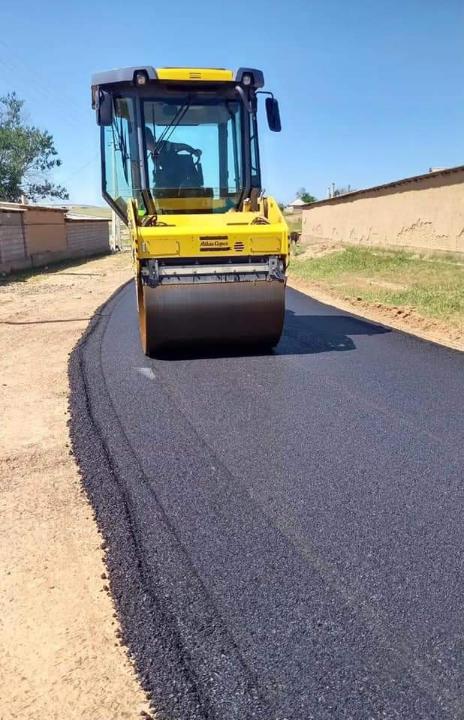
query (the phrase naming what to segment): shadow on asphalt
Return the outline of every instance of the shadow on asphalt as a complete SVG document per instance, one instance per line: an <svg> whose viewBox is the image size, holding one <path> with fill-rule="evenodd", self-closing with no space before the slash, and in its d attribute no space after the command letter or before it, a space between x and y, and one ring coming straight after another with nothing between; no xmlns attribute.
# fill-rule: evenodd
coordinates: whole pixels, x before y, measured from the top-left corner
<svg viewBox="0 0 464 720"><path fill-rule="evenodd" d="M290 310L286 310L283 334L279 344L272 350L265 347L252 345L240 347L236 345L202 345L160 353L158 359L167 361L201 359L227 358L232 357L253 357L299 355L308 355L326 352L357 350L353 337L361 335L370 336L392 332L388 328L347 315L299 315Z"/></svg>
<svg viewBox="0 0 464 720"><path fill-rule="evenodd" d="M334 351L347 351L357 349L352 336L370 336L392 332L388 328L348 315L298 315L287 309L285 319L284 331L281 341L276 349L276 354L309 354Z"/></svg>

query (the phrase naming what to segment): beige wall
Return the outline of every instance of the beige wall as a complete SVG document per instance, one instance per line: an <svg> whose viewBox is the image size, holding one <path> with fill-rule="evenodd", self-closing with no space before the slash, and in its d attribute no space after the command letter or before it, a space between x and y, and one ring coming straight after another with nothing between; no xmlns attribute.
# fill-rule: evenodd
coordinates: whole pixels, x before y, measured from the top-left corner
<svg viewBox="0 0 464 720"><path fill-rule="evenodd" d="M66 211L43 208L45 209L28 209L24 214L24 222L27 248L30 255L46 252L60 252L65 251L66 247L65 216Z"/></svg>
<svg viewBox="0 0 464 720"><path fill-rule="evenodd" d="M303 211L302 235L304 241L316 243L321 242L382 246L435 251L464 252L464 169L446 173L439 173L386 187L370 190L354 196L342 197L323 203L318 203Z"/></svg>
<svg viewBox="0 0 464 720"><path fill-rule="evenodd" d="M94 255L110 251L109 234L109 224L107 220L81 218L66 218L66 210L58 210L5 203L0 209L0 273L6 273L27 268L36 267L76 257Z"/></svg>

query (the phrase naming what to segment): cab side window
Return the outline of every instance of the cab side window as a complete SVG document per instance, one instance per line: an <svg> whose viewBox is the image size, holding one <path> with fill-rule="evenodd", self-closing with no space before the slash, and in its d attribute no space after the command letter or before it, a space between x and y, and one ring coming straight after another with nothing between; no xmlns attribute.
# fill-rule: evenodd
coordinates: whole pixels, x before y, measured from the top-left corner
<svg viewBox="0 0 464 720"><path fill-rule="evenodd" d="M127 215L127 204L130 199L137 196L140 185L138 162L137 140L136 127L134 120L134 104L132 98L114 98L114 104L113 121L112 125L103 128L104 158L104 190L123 213Z"/></svg>

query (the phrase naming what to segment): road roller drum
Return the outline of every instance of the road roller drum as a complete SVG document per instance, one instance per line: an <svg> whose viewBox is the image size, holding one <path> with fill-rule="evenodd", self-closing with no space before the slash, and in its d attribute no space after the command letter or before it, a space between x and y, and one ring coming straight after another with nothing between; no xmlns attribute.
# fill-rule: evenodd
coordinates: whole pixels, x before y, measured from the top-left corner
<svg viewBox="0 0 464 720"><path fill-rule="evenodd" d="M279 280L190 284L143 286L139 317L141 338L144 352L151 357L163 351L194 345L231 345L235 344L261 346L270 349L278 343L283 327L285 303L285 283Z"/></svg>

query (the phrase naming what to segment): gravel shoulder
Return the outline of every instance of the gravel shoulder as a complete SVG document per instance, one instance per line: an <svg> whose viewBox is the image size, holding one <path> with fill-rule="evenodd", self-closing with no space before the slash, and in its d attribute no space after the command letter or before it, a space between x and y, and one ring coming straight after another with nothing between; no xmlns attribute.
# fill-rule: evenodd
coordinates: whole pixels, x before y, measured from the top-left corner
<svg viewBox="0 0 464 720"><path fill-rule="evenodd" d="M68 357L94 312L131 274L129 255L118 255L91 260L9 280L0 284L0 409L2 430L0 437L0 570L3 580L0 593L0 717L4 720L15 718L89 718L99 720L140 718L148 709L147 700L119 638L118 624L108 589L100 535L90 506L82 490L78 471L70 450L68 430Z"/></svg>

